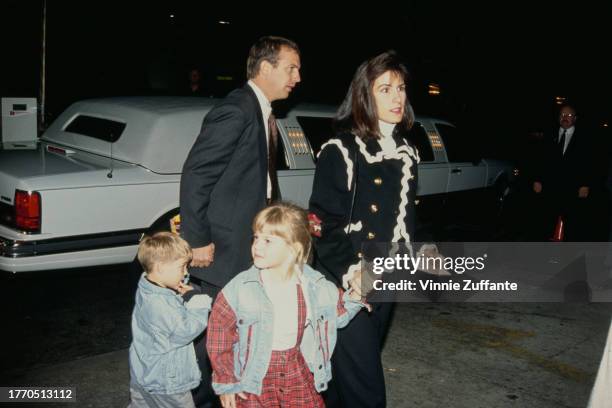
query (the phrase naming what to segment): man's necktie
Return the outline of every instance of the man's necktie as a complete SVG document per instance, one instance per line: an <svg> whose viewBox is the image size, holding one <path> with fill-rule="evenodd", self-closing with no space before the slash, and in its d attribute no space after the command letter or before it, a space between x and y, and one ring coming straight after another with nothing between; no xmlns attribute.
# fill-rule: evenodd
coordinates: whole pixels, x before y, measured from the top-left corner
<svg viewBox="0 0 612 408"><path fill-rule="evenodd" d="M271 113L269 116L268 121L269 136L268 141L268 172L270 177L271 185L271 201L274 201L280 198L279 195L279 188L276 169L276 163L278 136L278 130L276 126L275 116Z"/></svg>
<svg viewBox="0 0 612 408"><path fill-rule="evenodd" d="M562 156L564 153L565 143L566 129L564 129L559 139L559 146Z"/></svg>

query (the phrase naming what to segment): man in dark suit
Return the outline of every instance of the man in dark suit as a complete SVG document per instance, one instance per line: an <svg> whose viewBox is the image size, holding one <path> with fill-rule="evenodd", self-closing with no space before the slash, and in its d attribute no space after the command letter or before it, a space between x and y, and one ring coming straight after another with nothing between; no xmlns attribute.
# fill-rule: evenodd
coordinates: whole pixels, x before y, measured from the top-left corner
<svg viewBox="0 0 612 408"><path fill-rule="evenodd" d="M244 87L234 90L206 115L199 135L184 164L180 190L181 233L193 248L193 257L190 272L203 291L214 298L221 288L236 275L251 265L251 227L254 216L271 200L278 198L278 187L274 162L269 156L269 152L276 152L276 129L272 112L271 102L287 98L300 79L300 54L296 43L284 38L268 36L261 38L251 47L247 63L248 82ZM205 401L217 401L210 387L210 370L205 348L205 343L203 338L195 344L199 362L203 375L202 384L193 396L198 406L206 406Z"/></svg>
<svg viewBox="0 0 612 408"><path fill-rule="evenodd" d="M548 203L550 232L552 234L557 218L561 216L564 223L565 241L582 241L589 240L589 227L590 223L589 210L595 176L592 163L594 150L592 141L589 134L576 127L577 112L571 105L563 105L559 112L559 128L545 141L545 151L543 159L539 165L539 176L533 184L533 189L536 194L544 194Z"/></svg>

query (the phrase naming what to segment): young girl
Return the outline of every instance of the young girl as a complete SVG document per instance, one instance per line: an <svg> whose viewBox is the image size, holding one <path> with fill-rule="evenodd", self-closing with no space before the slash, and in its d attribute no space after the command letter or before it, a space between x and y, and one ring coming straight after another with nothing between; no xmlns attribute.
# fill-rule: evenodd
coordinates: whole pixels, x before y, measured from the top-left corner
<svg viewBox="0 0 612 408"><path fill-rule="evenodd" d="M259 212L253 221L254 240L252 245L253 267L239 274L225 286L217 298L209 319L207 347L213 369L213 388L220 397L223 407L324 407L323 401L318 393L325 390L331 377L330 358L336 342L336 331L346 325L364 305L360 300L360 276L353 280L351 289L345 293L306 264L311 248L311 240L305 211L291 204L278 203Z"/></svg>

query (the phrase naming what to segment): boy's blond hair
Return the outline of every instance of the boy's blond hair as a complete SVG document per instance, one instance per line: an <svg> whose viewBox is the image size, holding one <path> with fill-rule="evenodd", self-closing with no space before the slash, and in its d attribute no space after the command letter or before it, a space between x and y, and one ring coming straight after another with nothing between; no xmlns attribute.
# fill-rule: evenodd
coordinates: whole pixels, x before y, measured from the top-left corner
<svg viewBox="0 0 612 408"><path fill-rule="evenodd" d="M146 235L141 239L138 250L138 259L147 274L154 270L155 265L162 263L172 262L178 260L184 259L187 264L192 258L192 250L188 243L177 234L169 232L158 232L151 236Z"/></svg>
<svg viewBox="0 0 612 408"><path fill-rule="evenodd" d="M258 212L254 220L252 226L254 234L263 230L264 226L269 228L271 234L283 238L289 245L295 249L297 254L296 259L297 263L301 266L308 261L312 245L307 214L305 210L293 204L285 202L278 202Z"/></svg>

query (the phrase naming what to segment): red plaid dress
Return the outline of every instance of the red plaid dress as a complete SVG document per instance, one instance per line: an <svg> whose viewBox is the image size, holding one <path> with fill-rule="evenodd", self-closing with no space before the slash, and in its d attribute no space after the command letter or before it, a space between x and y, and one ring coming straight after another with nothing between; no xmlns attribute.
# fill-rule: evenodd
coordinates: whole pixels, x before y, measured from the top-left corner
<svg viewBox="0 0 612 408"><path fill-rule="evenodd" d="M272 351L269 367L262 383L262 391L261 395L246 393L248 399L244 400L236 395L237 408L246 408L262 407L269 408L317 408L325 406L323 400L315 389L313 375L310 371L299 349L304 331L307 312L303 293L300 284L296 285L298 304L298 332L296 346L290 349L281 351ZM224 364L213 364L213 381L231 383L237 381L233 375L233 357L229 355L224 355ZM223 326L236 322L235 315L221 293L215 304L217 311L215 319L221 319L225 317ZM216 345L230 341L237 341L237 338L219 338L213 333L208 333L208 349L211 354L211 346Z"/></svg>
<svg viewBox="0 0 612 408"><path fill-rule="evenodd" d="M303 335L306 319L306 306L301 286L296 284L298 303L298 332L296 346L288 350L278 351L273 350L267 373L263 380L261 395L247 394L247 400L236 398L238 408L257 408L261 407L280 408L305 408L324 407L323 400L315 389L313 375L310 371L299 349Z"/></svg>

